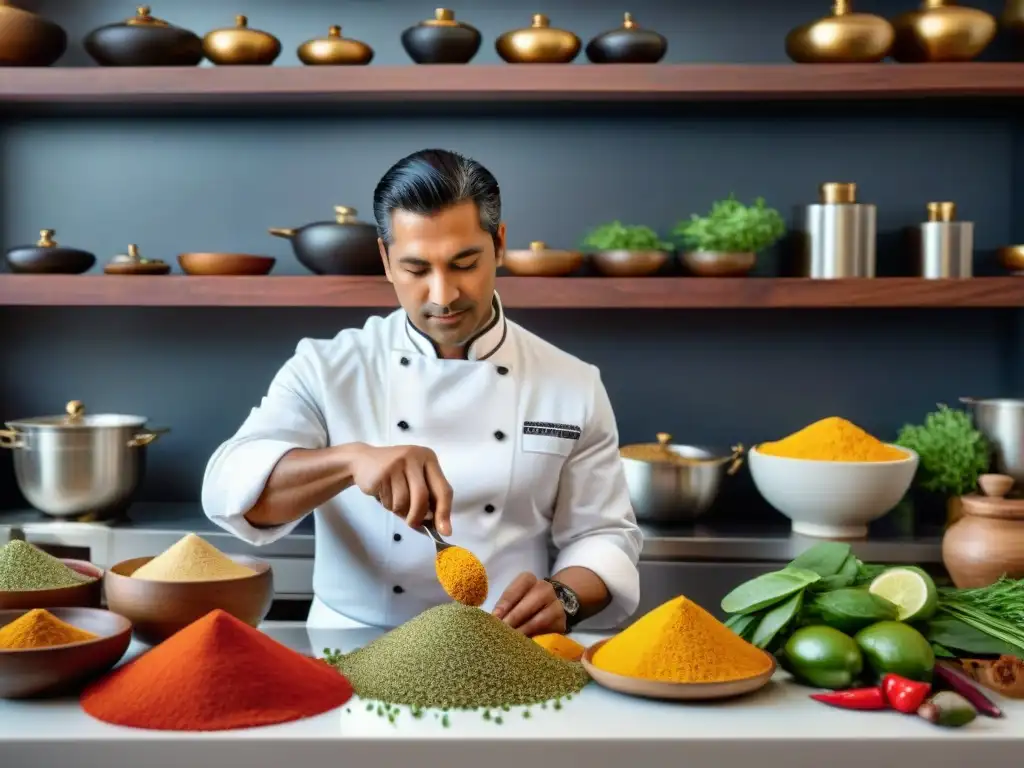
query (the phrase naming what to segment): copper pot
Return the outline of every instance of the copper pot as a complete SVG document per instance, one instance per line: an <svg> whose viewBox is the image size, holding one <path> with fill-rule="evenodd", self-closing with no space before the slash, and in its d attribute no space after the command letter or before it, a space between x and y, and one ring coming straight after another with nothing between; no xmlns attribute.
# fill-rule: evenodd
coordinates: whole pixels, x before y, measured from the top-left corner
<svg viewBox="0 0 1024 768"><path fill-rule="evenodd" d="M654 250L646 251L609 250L593 252L590 256L592 264L600 274L610 277L638 277L652 275L661 269L669 259L669 252Z"/></svg>
<svg viewBox="0 0 1024 768"><path fill-rule="evenodd" d="M368 65L374 57L374 50L367 44L357 40L342 37L342 27L333 24L329 29L327 37L309 40L300 45L297 51L298 58L304 65Z"/></svg>
<svg viewBox="0 0 1024 768"><path fill-rule="evenodd" d="M961 497L962 517L945 531L942 543L943 561L956 587L963 589L987 586L1004 576L1015 579L1024 578L1024 498L1003 498L989 482L982 486L994 495L971 494Z"/></svg>
<svg viewBox="0 0 1024 768"><path fill-rule="evenodd" d="M543 14L534 14L531 27L504 32L496 41L496 50L502 59L510 63L568 63L574 60L578 54L582 45L580 39L570 31L550 27L549 18Z"/></svg>
<svg viewBox="0 0 1024 768"><path fill-rule="evenodd" d="M896 61L906 63L943 62L964 62L973 60L992 42L997 30L996 18L982 10L957 5L951 0L925 0L918 10L903 14L893 20L896 36L891 55Z"/></svg>
<svg viewBox="0 0 1024 768"><path fill-rule="evenodd" d="M203 52L210 61L218 65L271 65L281 53L281 43L275 36L263 31L249 28L247 16L237 14L235 27L212 30L203 39Z"/></svg>
<svg viewBox="0 0 1024 768"><path fill-rule="evenodd" d="M67 34L62 27L36 14L15 7L5 0L0 0L0 66L11 67L15 66L44 67L52 65L64 54L67 46Z"/></svg>

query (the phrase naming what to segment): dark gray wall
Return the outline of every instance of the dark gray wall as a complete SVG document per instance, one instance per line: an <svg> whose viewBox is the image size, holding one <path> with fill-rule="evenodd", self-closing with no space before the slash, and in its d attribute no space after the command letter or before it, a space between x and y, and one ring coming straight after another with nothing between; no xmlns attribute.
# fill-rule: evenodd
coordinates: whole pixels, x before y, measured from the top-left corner
<svg viewBox="0 0 1024 768"><path fill-rule="evenodd" d="M731 191L746 199L762 194L783 212L813 199L822 180L857 180L864 199L879 204L882 265L894 272L903 256L896 234L921 219L926 201L951 198L977 227L978 272L992 271L992 249L1024 235L1016 221L1023 209L1013 180L1023 168L1013 110L960 104L923 108L910 104L785 107L750 104L732 108L683 106L650 112L621 106L600 115L353 116L147 119L43 118L0 122L0 237L5 247L32 240L39 228L55 227L60 241L95 251L102 261L137 241L145 254L171 260L181 250L226 249L278 255L278 274L303 274L284 242L265 235L267 226L291 226L326 217L334 204L352 204L369 216L372 185L393 160L425 145L442 145L476 155L500 177L513 246L535 239L571 246L589 226L616 217L665 229ZM1013 364L1020 319L1014 311L951 310L891 312L514 312L520 323L602 368L625 442L649 440L656 431L670 431L681 441L725 445L777 437L824 415L841 414L886 437L935 405L962 395L1015 395L1022 372ZM146 499L195 500L205 461L218 442L231 434L300 337L333 335L339 328L363 323L368 312L320 310L157 310L0 308L0 418L59 412L69 398L83 399L91 411L141 412L174 432L153 446ZM710 5L640 1L629 7L640 22L670 37L669 61L784 61L782 38L789 27L828 12L829 3L794 0L767 4L728 0ZM239 2L221 5L195 0L164 0L153 13L203 33L241 11L285 41L281 65L294 64L293 47L334 23L376 47L380 64L407 63L397 39L401 29L431 14L432 6L408 2ZM92 27L131 15L132 3L50 1L33 5L66 26L76 40ZM478 63L495 63L491 40L503 30L526 24L532 9L478 0L456 6L458 16L479 26L487 38ZM618 24L622 8L605 0L586 5L552 0L539 9L585 38ZM0 463L0 503L20 504L5 460ZM891 14L911 4L864 2L857 7ZM740 478L731 501L752 501L748 480ZM77 42L62 64L84 64ZM754 502L734 505L752 516L765 512ZM778 265L769 253L758 270L769 275Z"/></svg>

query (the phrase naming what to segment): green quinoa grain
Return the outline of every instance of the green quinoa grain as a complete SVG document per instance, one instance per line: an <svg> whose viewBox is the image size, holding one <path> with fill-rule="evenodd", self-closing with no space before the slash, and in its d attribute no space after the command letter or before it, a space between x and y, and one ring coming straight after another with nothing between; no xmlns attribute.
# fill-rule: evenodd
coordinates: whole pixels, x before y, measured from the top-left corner
<svg viewBox="0 0 1024 768"><path fill-rule="evenodd" d="M578 692L588 683L589 677L581 665L557 657L486 611L456 603L448 603L428 610L356 651L338 658L335 665L349 680L359 696L384 702L434 709L475 709L484 708L509 710L511 706L537 704Z"/></svg>
<svg viewBox="0 0 1024 768"><path fill-rule="evenodd" d="M68 567L58 559L29 543L19 540L14 540L0 548L0 591L26 591L56 589L76 586L94 580Z"/></svg>

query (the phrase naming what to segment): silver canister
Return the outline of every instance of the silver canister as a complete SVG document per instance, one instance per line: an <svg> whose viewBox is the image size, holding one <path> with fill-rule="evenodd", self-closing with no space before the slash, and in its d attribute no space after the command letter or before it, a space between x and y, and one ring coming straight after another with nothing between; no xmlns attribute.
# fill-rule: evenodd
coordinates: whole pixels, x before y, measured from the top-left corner
<svg viewBox="0 0 1024 768"><path fill-rule="evenodd" d="M928 202L927 207L927 221L911 232L914 236L914 253L917 261L916 272L921 277L931 279L956 278L970 278L973 274L973 222L956 220L956 207L954 202Z"/></svg>
<svg viewBox="0 0 1024 768"><path fill-rule="evenodd" d="M868 278L874 277L876 272L876 228L877 210L875 205L856 202L856 183L828 182L820 186L820 202L798 208L797 274L815 279L829 279L863 277Z"/></svg>

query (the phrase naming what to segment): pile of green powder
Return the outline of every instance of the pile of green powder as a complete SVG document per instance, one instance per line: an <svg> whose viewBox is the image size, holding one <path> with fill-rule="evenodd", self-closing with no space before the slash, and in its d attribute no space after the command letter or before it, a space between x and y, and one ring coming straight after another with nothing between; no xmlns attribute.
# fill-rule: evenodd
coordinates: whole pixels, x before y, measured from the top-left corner
<svg viewBox="0 0 1024 768"><path fill-rule="evenodd" d="M14 540L0 548L0 591L22 591L55 589L75 586L94 580L70 568L56 558L29 543L19 540Z"/></svg>
<svg viewBox="0 0 1024 768"><path fill-rule="evenodd" d="M430 609L360 649L336 659L335 664L362 698L420 708L471 709L535 704L568 696L581 690L590 679L581 664L560 659L490 614L478 608L450 602Z"/></svg>

